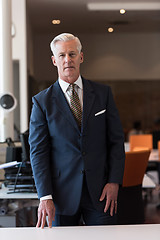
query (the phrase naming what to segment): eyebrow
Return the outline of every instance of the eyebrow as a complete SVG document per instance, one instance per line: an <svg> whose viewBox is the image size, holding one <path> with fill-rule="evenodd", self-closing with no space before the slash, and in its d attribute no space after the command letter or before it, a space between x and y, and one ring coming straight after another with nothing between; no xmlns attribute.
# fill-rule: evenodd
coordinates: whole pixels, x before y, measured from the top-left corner
<svg viewBox="0 0 160 240"><path fill-rule="evenodd" d="M75 53L77 52L72 50L68 52L70 53L68 54ZM63 54L67 54L65 52L62 52L58 53L58 55Z"/></svg>

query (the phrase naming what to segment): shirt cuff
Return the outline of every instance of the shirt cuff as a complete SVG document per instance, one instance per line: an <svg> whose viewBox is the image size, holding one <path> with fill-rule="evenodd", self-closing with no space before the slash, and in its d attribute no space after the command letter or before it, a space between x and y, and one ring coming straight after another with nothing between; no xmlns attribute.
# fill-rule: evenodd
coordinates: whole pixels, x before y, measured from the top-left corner
<svg viewBox="0 0 160 240"><path fill-rule="evenodd" d="M42 197L41 196L40 201L52 199L52 195L47 195Z"/></svg>

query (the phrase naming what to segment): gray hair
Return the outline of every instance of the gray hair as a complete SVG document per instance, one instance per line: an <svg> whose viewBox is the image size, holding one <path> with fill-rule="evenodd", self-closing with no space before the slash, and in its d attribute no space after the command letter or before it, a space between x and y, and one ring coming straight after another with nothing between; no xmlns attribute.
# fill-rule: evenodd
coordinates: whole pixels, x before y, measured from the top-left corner
<svg viewBox="0 0 160 240"><path fill-rule="evenodd" d="M62 41L67 42L65 41L75 40L77 44L77 49L79 52L80 53L82 49L82 46L80 41L78 37L76 37L72 34L68 33L63 33L59 35L54 38L50 44L50 47L53 54L53 56L56 50L55 49L56 47L55 46L58 41Z"/></svg>

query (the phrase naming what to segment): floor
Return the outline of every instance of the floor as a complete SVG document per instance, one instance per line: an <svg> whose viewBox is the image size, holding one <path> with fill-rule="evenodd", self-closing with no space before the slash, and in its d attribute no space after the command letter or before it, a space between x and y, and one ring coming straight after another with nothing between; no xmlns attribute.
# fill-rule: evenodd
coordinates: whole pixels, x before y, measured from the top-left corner
<svg viewBox="0 0 160 240"><path fill-rule="evenodd" d="M145 213L145 223L148 224L160 224L160 188L158 187L155 189L150 191L150 190L143 192L144 197Z"/></svg>

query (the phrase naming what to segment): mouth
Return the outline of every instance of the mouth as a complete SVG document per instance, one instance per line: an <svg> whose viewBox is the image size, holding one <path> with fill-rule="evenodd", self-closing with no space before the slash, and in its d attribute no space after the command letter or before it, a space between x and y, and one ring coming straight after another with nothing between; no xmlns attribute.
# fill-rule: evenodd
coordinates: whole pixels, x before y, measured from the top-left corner
<svg viewBox="0 0 160 240"><path fill-rule="evenodd" d="M72 66L67 66L69 67L65 67L64 70L69 69L74 69L74 67Z"/></svg>

